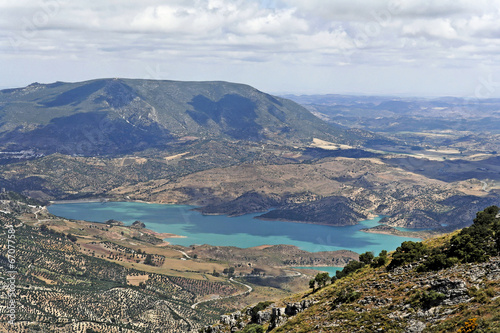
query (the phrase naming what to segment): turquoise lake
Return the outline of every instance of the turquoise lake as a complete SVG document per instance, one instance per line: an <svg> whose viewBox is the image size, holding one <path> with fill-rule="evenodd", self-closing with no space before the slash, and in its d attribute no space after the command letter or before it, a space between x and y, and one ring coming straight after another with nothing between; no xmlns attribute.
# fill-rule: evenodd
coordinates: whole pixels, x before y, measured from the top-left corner
<svg viewBox="0 0 500 333"><path fill-rule="evenodd" d="M371 250L376 255L383 249L390 251L395 250L403 241L419 239L389 235L366 233L359 230L378 225L379 218L364 221L357 225L340 227L276 221L266 221L253 218L261 214L250 214L238 217L216 216L206 216L191 210L194 206L153 204L132 202L114 202L102 203L69 203L55 204L48 207L49 212L60 217L98 222L104 222L110 219L122 221L128 225L137 220L144 222L148 228L157 232L168 233L184 236L187 238L170 238L166 240L172 244L184 246L206 244L224 246L234 246L244 248L265 245L290 244L310 252L331 251L346 249L361 253Z"/></svg>

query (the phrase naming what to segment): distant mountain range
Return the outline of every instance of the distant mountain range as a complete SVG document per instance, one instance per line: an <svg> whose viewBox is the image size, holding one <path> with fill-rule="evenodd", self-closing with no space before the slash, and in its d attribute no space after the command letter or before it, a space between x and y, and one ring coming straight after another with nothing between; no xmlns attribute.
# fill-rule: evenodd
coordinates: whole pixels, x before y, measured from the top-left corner
<svg viewBox="0 0 500 333"><path fill-rule="evenodd" d="M150 148L161 148L170 143L184 140L203 139L247 140L280 143L297 143L303 141L311 141L313 137L345 144L372 144L385 139L365 131L348 129L326 123L316 117L303 107L290 100L266 94L246 85L224 82L185 82L123 79L99 79L90 81L74 83L57 82L52 84L34 83L24 88L0 90L0 146L3 151L17 151L31 148L42 153L59 153L91 156L96 155L125 154Z"/></svg>
<svg viewBox="0 0 500 333"><path fill-rule="evenodd" d="M287 95L283 96L304 106L318 116L331 123L352 128L358 128L377 133L398 133L408 131L414 132L423 131L467 131L477 133L489 132L500 135L500 99L491 98L487 99L471 98L444 97L430 99L414 97L374 96L356 96L328 94L330 95Z"/></svg>

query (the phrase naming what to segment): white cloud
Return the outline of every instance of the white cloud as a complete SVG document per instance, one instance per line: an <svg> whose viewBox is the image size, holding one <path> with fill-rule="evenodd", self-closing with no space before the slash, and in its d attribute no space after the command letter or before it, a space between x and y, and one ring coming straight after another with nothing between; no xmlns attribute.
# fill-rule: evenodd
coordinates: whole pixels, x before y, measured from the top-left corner
<svg viewBox="0 0 500 333"><path fill-rule="evenodd" d="M39 59L58 59L62 61L95 61L93 73L108 72L99 67L99 63L116 62L124 77L137 71L126 65L143 61L162 63L185 70L192 68L205 73L207 80L212 73L226 73L225 78L231 80L231 66L255 66L245 75L262 75L264 82L271 68L280 66L303 73L321 73L330 68L333 74L338 66L352 69L362 65L368 72L378 73L380 67L399 66L410 69L422 67L443 68L483 68L486 64L494 69L500 58L500 0L479 0L474 2L465 0L397 0L385 1L363 0L279 0L273 1L251 0L148 0L141 1L129 0L40 0L0 1L0 60L5 67L23 59L29 60L35 65ZM29 73L20 73L28 80L44 80L30 77ZM0 85L8 85L6 78ZM284 82L289 77L282 73ZM197 76L187 73L186 77Z"/></svg>

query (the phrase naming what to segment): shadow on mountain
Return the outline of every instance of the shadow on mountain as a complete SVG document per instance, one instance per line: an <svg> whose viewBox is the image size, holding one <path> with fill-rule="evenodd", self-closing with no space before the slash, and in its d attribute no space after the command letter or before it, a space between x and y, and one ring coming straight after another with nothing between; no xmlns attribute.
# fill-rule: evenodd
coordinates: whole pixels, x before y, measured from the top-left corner
<svg viewBox="0 0 500 333"><path fill-rule="evenodd" d="M119 154L131 153L154 147L162 147L172 139L168 131L155 124L148 126L137 126L119 118L110 119L107 112L88 112L52 119L48 125L24 132L19 129L6 134L0 138L0 143L10 150L35 149L46 154L55 153L60 153L68 155L81 155L85 156Z"/></svg>
<svg viewBox="0 0 500 333"><path fill-rule="evenodd" d="M378 157L381 155L379 154L360 149L345 149L331 150L319 148L312 148L310 147L305 149L304 154L312 157L313 158L318 159L330 157L336 157L359 158L367 158Z"/></svg>
<svg viewBox="0 0 500 333"><path fill-rule="evenodd" d="M205 126L210 125L210 121L218 125L222 133L224 133L235 139L257 140L261 138L261 134L262 126L256 123L258 116L255 110L257 107L255 103L249 99L235 94L228 94L216 102L211 100L204 96L200 95L195 96L189 104L194 107L194 111L188 110L186 111L193 120L201 126Z"/></svg>
<svg viewBox="0 0 500 333"><path fill-rule="evenodd" d="M45 179L41 177L37 176L32 176L21 179L13 180L6 179L0 177L0 187L14 190L20 193L26 191L41 191L45 193L50 196L57 197L63 197L66 195L63 190L51 188L50 183Z"/></svg>
<svg viewBox="0 0 500 333"><path fill-rule="evenodd" d="M438 161L412 157L396 158L387 158L383 159L385 163L395 167L399 167L407 171L423 175L427 177L448 182L466 180L471 178L500 180L500 174L498 171L498 165L500 165L500 157L495 156L479 161L451 160Z"/></svg>
<svg viewBox="0 0 500 333"><path fill-rule="evenodd" d="M49 101L43 102L41 104L47 107L58 107L62 106L71 105L75 106L80 103L84 101L91 95L95 92L106 86L106 80L98 80L70 90L60 94L54 99Z"/></svg>

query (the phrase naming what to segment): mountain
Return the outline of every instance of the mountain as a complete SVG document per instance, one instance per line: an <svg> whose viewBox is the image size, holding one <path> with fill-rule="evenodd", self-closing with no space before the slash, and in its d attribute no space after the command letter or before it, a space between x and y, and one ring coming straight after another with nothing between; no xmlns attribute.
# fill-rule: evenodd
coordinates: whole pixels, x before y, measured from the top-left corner
<svg viewBox="0 0 500 333"><path fill-rule="evenodd" d="M69 155L75 154L89 156L97 155L124 154L154 148L164 148L170 144L198 139L239 140L295 144L302 142L310 142L314 137L339 143L355 145L366 143L371 140L384 140L378 136L359 130L350 130L323 122L301 106L289 100L263 93L247 85L224 82L186 82L124 79L99 79L90 81L71 83L58 82L50 84L34 83L24 88L0 90L0 145L4 151L16 151L32 149L45 154L57 152Z"/></svg>

